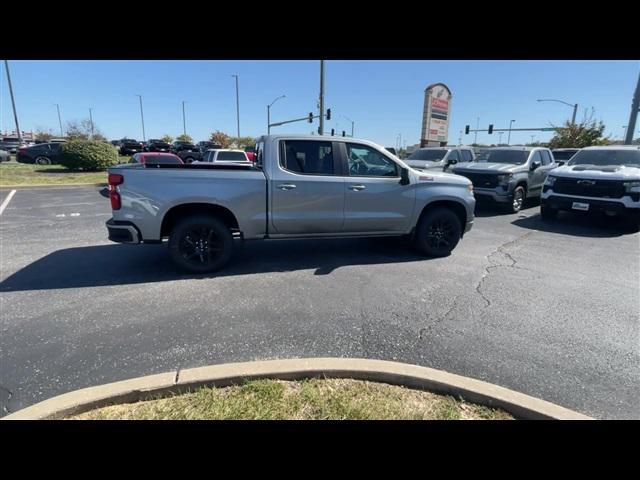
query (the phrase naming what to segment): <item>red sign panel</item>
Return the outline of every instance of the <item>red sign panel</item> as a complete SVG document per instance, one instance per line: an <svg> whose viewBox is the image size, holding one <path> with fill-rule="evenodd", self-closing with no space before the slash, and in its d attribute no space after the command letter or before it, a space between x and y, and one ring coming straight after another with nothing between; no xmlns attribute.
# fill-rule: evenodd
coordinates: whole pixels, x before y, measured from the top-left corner
<svg viewBox="0 0 640 480"><path fill-rule="evenodd" d="M438 108L443 109L446 111L448 110L448 101L439 99L435 97L432 101L432 105L434 108Z"/></svg>

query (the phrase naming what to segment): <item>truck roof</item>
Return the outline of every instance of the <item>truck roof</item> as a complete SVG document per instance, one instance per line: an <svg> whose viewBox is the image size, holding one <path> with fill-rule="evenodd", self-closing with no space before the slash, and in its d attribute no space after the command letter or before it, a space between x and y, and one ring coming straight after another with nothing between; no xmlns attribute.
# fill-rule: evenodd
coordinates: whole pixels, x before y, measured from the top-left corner
<svg viewBox="0 0 640 480"><path fill-rule="evenodd" d="M582 150L640 150L640 145L608 145L604 146L592 146L583 148Z"/></svg>

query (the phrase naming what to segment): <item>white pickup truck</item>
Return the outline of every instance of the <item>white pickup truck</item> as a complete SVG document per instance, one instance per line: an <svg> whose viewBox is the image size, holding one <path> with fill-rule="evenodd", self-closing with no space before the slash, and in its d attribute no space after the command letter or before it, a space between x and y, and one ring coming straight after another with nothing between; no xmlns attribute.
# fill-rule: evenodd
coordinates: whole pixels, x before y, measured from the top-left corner
<svg viewBox="0 0 640 480"><path fill-rule="evenodd" d="M600 213L611 216L623 214L637 223L640 219L640 146L627 146L614 145L589 147L579 150L564 166L552 170L546 178L541 195L541 216L545 219L554 219L560 210L582 213Z"/></svg>
<svg viewBox="0 0 640 480"><path fill-rule="evenodd" d="M391 236L411 235L417 247L428 256L444 256L449 255L461 238L473 226L475 201L471 182L464 177L436 172L425 174L412 169L382 147L369 141L348 138L306 135L271 135L261 137L257 143L255 165L123 165L109 169L109 187L113 218L106 223L110 240L123 243L160 243L167 237L172 260L180 267L192 272L204 273L219 269L231 258L234 236L246 240L293 238Z"/></svg>

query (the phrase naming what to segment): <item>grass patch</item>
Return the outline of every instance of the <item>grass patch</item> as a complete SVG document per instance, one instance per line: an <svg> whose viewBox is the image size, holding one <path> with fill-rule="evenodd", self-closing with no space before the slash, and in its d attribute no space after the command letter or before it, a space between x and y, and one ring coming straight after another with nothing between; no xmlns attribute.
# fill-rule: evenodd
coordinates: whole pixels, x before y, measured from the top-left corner
<svg viewBox="0 0 640 480"><path fill-rule="evenodd" d="M16 162L14 156L10 162L0 162L0 186L19 185L43 185L93 183L107 183L107 171L89 172L70 170L59 165L43 165L25 164ZM122 163L127 162L131 158L128 156L120 157Z"/></svg>
<svg viewBox="0 0 640 480"><path fill-rule="evenodd" d="M205 419L216 420L229 419L276 420L289 419L312 420L368 420L379 419L446 420L486 419L491 420L514 419L508 412L469 403L452 397L380 383L345 379L310 379L299 381L262 380L250 381L240 385L222 388L202 388L195 391L170 397L128 404L108 406L71 417L72 419L95 420L125 419L130 420L186 420Z"/></svg>

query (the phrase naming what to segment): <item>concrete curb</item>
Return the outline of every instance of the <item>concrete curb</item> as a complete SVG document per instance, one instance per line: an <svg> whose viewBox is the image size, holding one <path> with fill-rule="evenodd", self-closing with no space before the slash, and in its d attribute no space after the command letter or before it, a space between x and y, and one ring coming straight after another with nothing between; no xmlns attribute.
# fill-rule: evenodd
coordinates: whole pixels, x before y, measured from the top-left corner
<svg viewBox="0 0 640 480"><path fill-rule="evenodd" d="M78 183L56 184L40 184L18 185L0 185L0 189L18 189L41 188L69 187L95 186L108 186L108 182L101 182L99 183Z"/></svg>
<svg viewBox="0 0 640 480"><path fill-rule="evenodd" d="M120 403L130 403L149 399L164 395L182 393L201 386L227 386L247 380L266 378L289 380L317 377L338 378L348 378L381 382L461 397L468 401L488 406L501 408L522 419L588 420L592 418L546 401L485 382L426 367L380 360L340 358L307 358L233 363L182 370L143 377L78 390L54 397L6 416L1 420L19 420L58 419L108 405Z"/></svg>

